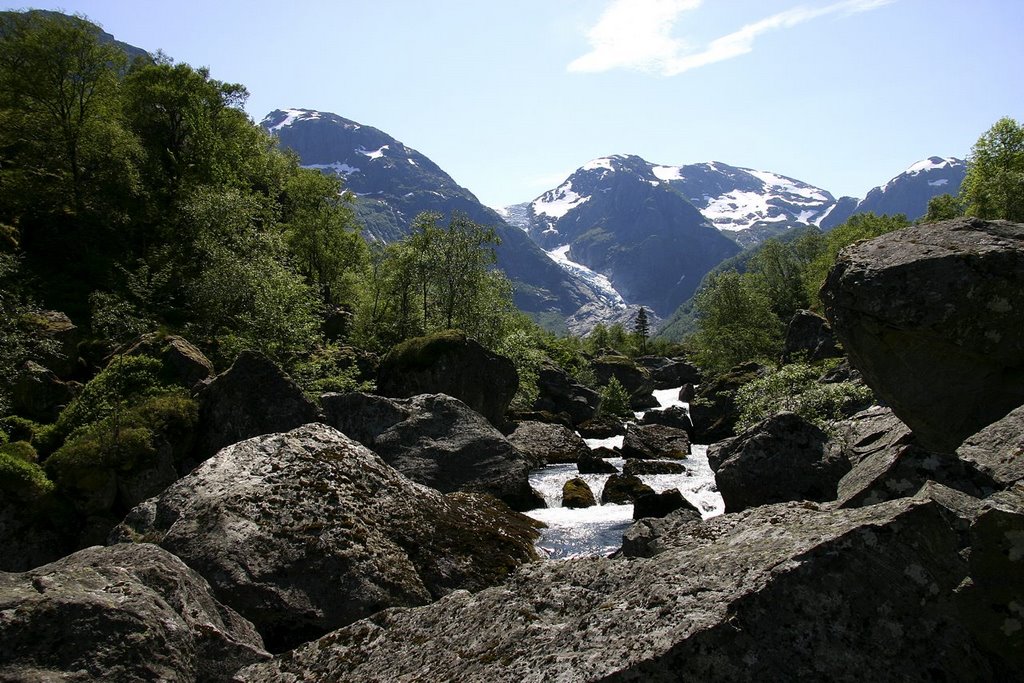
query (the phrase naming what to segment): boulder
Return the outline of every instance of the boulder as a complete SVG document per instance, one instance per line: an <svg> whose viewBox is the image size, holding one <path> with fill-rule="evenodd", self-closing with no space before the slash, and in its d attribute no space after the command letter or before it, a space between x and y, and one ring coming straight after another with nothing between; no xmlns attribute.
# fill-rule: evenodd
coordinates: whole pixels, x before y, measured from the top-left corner
<svg viewBox="0 0 1024 683"><path fill-rule="evenodd" d="M605 483L601 496L601 504L631 504L640 496L654 493L653 489L644 483L636 476L628 476L616 474L612 474Z"/></svg>
<svg viewBox="0 0 1024 683"><path fill-rule="evenodd" d="M224 447L254 436L285 431L322 419L316 406L305 396L300 387L269 358L258 351L243 351L228 370L218 375L196 395L200 404L199 419L196 435L195 458L199 462Z"/></svg>
<svg viewBox="0 0 1024 683"><path fill-rule="evenodd" d="M682 359L653 356L642 356L635 360L636 364L646 369L656 389L668 389L678 387L686 383L699 384L701 380L700 371L694 366Z"/></svg>
<svg viewBox="0 0 1024 683"><path fill-rule="evenodd" d="M850 417L835 424L836 441L842 445L844 456L854 465L872 454L882 450L893 449L916 443L914 437L909 428L887 407L875 406L859 412Z"/></svg>
<svg viewBox="0 0 1024 683"><path fill-rule="evenodd" d="M434 680L493 681L850 680L1016 680L1020 672L1010 654L993 653L973 636L950 599L968 575L968 563L960 554L960 534L950 527L940 502L907 498L855 510L820 510L807 503L777 504L697 522L664 525L676 534L658 537L659 552L650 558L588 558L535 564L519 569L505 584L474 594L456 593L423 608L389 611L342 629L273 661L249 666L236 676L243 683L292 680L411 680L427 676Z"/></svg>
<svg viewBox="0 0 1024 683"><path fill-rule="evenodd" d="M65 383L51 370L33 361L26 361L15 376L11 390L11 406L16 414L46 424L55 422L59 414L74 397L77 392L75 383Z"/></svg>
<svg viewBox="0 0 1024 683"><path fill-rule="evenodd" d="M630 396L630 406L635 410L641 410L659 405L657 401L653 396L655 385L646 369L639 366L627 357L618 355L604 355L596 358L591 362L598 385L606 386L612 377L616 378L622 385Z"/></svg>
<svg viewBox="0 0 1024 683"><path fill-rule="evenodd" d="M1004 417L966 439L957 451L958 458L992 478L999 488L1007 488L1024 479L1024 405L1012 411Z"/></svg>
<svg viewBox="0 0 1024 683"><path fill-rule="evenodd" d="M581 474L615 474L619 472L614 465L608 462L598 454L587 453L579 458L577 465L578 472Z"/></svg>
<svg viewBox="0 0 1024 683"><path fill-rule="evenodd" d="M32 327L33 333L52 342L39 359L39 363L53 372L61 378L68 379L79 369L79 353L78 346L82 339L82 332L67 315L58 311L44 310L34 312L27 316L26 322Z"/></svg>
<svg viewBox="0 0 1024 683"><path fill-rule="evenodd" d="M645 412L640 421L640 425L645 425L658 424L686 431L688 433L692 432L693 426L688 413L686 409L680 406L673 406L660 410L653 410Z"/></svg>
<svg viewBox="0 0 1024 683"><path fill-rule="evenodd" d="M529 486L529 472L537 464L517 449L483 417L460 401L444 394L423 395L407 399L393 399L354 392L346 394L325 394L320 400L328 423L369 448L410 479L443 492L465 491L492 494L519 511L543 507L542 499Z"/></svg>
<svg viewBox="0 0 1024 683"><path fill-rule="evenodd" d="M682 507L661 517L646 517L635 519L634 523L624 532L622 546L618 555L629 558L654 557L669 548L663 543L663 538L670 538L681 535L675 528L682 525L699 524L702 519L698 510L687 507Z"/></svg>
<svg viewBox="0 0 1024 683"><path fill-rule="evenodd" d="M648 475L671 474L684 474L687 470L686 466L681 462L670 460L657 460L635 459L631 458L626 460L623 467L623 474L628 475Z"/></svg>
<svg viewBox="0 0 1024 683"><path fill-rule="evenodd" d="M575 425L590 419L596 415L600 400L597 392L576 381L567 373L549 361L543 361L539 367L537 380L538 396L533 405L534 410L545 411L555 414L566 413L569 417L571 424Z"/></svg>
<svg viewBox="0 0 1024 683"><path fill-rule="evenodd" d="M526 411L518 410L509 410L507 416L509 421L503 427L503 432L507 432L510 429L514 429L519 422L524 422L529 421L560 425L568 428L572 428L572 422L568 413L564 412L556 413L540 410L530 410Z"/></svg>
<svg viewBox="0 0 1024 683"><path fill-rule="evenodd" d="M699 510L682 496L678 489L673 488L660 493L652 493L638 496L634 502L633 519L650 518L661 518L677 510L684 509L690 510L699 516Z"/></svg>
<svg viewBox="0 0 1024 683"><path fill-rule="evenodd" d="M546 464L574 463L590 452L584 439L570 429L564 426L537 422L525 421L519 423L516 429L506 437L513 446L539 466Z"/></svg>
<svg viewBox="0 0 1024 683"><path fill-rule="evenodd" d="M789 322L785 336L782 355L782 363L807 362L811 363L830 358L842 357L843 353L838 347L830 326L825 318L811 311L805 310L798 310Z"/></svg>
<svg viewBox="0 0 1024 683"><path fill-rule="evenodd" d="M613 415L601 415L590 419L582 423L577 425L577 431L583 438L604 439L625 434L626 430L626 425L621 419Z"/></svg>
<svg viewBox="0 0 1024 683"><path fill-rule="evenodd" d="M689 415L693 424L693 443L709 444L735 435L735 426L739 416L739 411L735 402L735 396L739 387L759 377L765 367L753 362L732 368L729 372L706 381L698 388L696 397L689 404Z"/></svg>
<svg viewBox="0 0 1024 683"><path fill-rule="evenodd" d="M494 425L501 426L504 422L504 415L519 386L518 374L512 361L488 350L460 331L447 331L408 340L394 347L381 362L378 372L378 392L385 396L397 398L409 398L417 395L443 393L455 397L486 418Z"/></svg>
<svg viewBox="0 0 1024 683"><path fill-rule="evenodd" d="M459 493L445 495L408 480L367 449L329 426L312 423L287 433L255 437L223 449L158 496L135 508L111 537L113 541L151 541L177 555L209 581L219 599L253 622L272 651L285 650L387 607L423 604L457 589L477 590L501 581L516 565L535 559L536 523L489 496Z"/></svg>
<svg viewBox="0 0 1024 683"><path fill-rule="evenodd" d="M162 373L165 379L190 389L198 389L202 382L213 377L215 373L212 362L195 346L180 336L151 333L139 337L115 351L113 355L145 356L159 360L162 364Z"/></svg>
<svg viewBox="0 0 1024 683"><path fill-rule="evenodd" d="M821 295L833 329L865 381L913 431L924 448L939 452L951 453L968 437L1024 403L1024 302L1019 295L1024 287L1024 224L964 218L937 223L913 226L845 248L828 276Z"/></svg>
<svg viewBox="0 0 1024 683"><path fill-rule="evenodd" d="M795 414L784 412L762 421L738 436L713 444L708 450L708 460L723 498L726 512L737 512L748 508L777 502L805 500L830 501L836 499L838 482L850 469L850 463L843 455L841 447L831 441L822 430Z"/></svg>
<svg viewBox="0 0 1024 683"><path fill-rule="evenodd" d="M630 425L623 440L622 452L623 458L650 459L681 459L690 454L690 442L686 431L658 424L648 425Z"/></svg>
<svg viewBox="0 0 1024 683"><path fill-rule="evenodd" d="M688 403L688 404L693 401L696 395L695 385L691 383L688 383L681 386L678 395L678 400Z"/></svg>
<svg viewBox="0 0 1024 683"><path fill-rule="evenodd" d="M213 598L208 582L173 555L151 544L87 548L55 562L24 573L0 573L0 679L11 681L103 680L108 681L225 681L240 667L270 658L252 624Z"/></svg>
<svg viewBox="0 0 1024 683"><path fill-rule="evenodd" d="M562 507L575 509L591 507L597 504L593 493L588 484L581 478L577 477L566 481L563 485L562 492Z"/></svg>

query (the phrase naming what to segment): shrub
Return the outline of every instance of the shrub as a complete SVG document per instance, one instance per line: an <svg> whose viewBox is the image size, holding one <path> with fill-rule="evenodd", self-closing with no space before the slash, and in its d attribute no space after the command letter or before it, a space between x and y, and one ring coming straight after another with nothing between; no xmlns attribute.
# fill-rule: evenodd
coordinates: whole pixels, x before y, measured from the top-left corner
<svg viewBox="0 0 1024 683"><path fill-rule="evenodd" d="M43 427L43 426L29 419L11 415L3 418L0 422L0 429L7 434L9 441L21 441L34 442L35 436Z"/></svg>
<svg viewBox="0 0 1024 683"><path fill-rule="evenodd" d="M783 411L793 412L823 428L827 428L831 422L842 418L851 407L869 400L873 397L870 389L863 385L850 382L832 383L826 384L818 382L823 367L802 363L788 364L767 375L753 380L740 387L736 395L736 401L740 414L737 425L737 431L745 430L764 419Z"/></svg>
<svg viewBox="0 0 1024 683"><path fill-rule="evenodd" d="M613 376L601 391L599 409L600 414L613 415L630 418L634 416L630 406L630 398L628 393L621 383Z"/></svg>
<svg viewBox="0 0 1024 683"><path fill-rule="evenodd" d="M38 458L35 448L29 443L25 441L16 441L0 445L0 454L4 454L18 459L28 463L36 463Z"/></svg>
<svg viewBox="0 0 1024 683"><path fill-rule="evenodd" d="M343 393L357 391L372 391L375 387L374 382L361 380L361 373L355 352L350 349L333 346L327 346L316 351L307 359L297 362L289 374L300 386L308 396L315 400L323 393L332 392Z"/></svg>
<svg viewBox="0 0 1024 683"><path fill-rule="evenodd" d="M34 464L0 450L0 490L14 498L24 502L34 501L54 491L54 483L48 479L42 468Z"/></svg>

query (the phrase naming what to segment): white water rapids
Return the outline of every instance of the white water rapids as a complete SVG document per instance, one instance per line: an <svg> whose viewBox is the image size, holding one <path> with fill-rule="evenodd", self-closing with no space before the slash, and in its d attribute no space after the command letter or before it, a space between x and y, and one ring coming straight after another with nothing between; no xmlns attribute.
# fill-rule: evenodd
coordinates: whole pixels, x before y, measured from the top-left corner
<svg viewBox="0 0 1024 683"><path fill-rule="evenodd" d="M622 545L622 534L632 523L633 506L608 504L579 509L561 508L562 487L570 478L579 477L587 482L599 502L608 474L579 474L575 464L555 464L535 470L530 475L530 485L543 495L548 507L531 510L526 514L548 525L537 544L542 553L551 559L585 556L604 556L616 550ZM724 504L707 461L707 445L693 445L689 456L679 462L686 467L686 473L667 475L640 475L640 479L658 493L675 488L690 502L695 505L705 519L723 513ZM662 410L674 405L689 407L678 399L679 388L654 392ZM604 439L586 439L591 449L599 447L622 447L623 436ZM621 473L623 458L607 458Z"/></svg>

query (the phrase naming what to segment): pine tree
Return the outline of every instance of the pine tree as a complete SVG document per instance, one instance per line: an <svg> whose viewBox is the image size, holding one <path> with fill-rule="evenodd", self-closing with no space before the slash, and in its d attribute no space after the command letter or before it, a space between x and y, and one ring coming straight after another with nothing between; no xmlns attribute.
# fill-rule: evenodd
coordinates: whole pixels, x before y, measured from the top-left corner
<svg viewBox="0 0 1024 683"><path fill-rule="evenodd" d="M641 355L645 355L647 351L647 339L650 333L650 328L648 316L645 309L642 305L638 311L635 318L633 331L640 349Z"/></svg>

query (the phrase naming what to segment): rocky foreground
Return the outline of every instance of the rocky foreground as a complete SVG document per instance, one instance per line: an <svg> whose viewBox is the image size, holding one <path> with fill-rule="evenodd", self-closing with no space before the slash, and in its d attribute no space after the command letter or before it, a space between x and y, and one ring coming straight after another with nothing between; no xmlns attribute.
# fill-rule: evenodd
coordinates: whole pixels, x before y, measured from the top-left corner
<svg viewBox="0 0 1024 683"><path fill-rule="evenodd" d="M615 557L535 562L535 524L508 506L526 506L525 472L541 458L564 459L574 446L563 430L528 425L508 439L466 404L439 392L425 371L414 397L326 396L319 412L255 356L204 384L198 448L219 449L159 494L136 505L103 547L89 548L24 572L0 573L0 680L335 681L1024 680L1024 397L1019 394L1023 369L1024 225L966 219L912 228L848 248L826 285L827 316L855 366L891 408L873 407L824 432L784 412L733 437L723 402L715 413L695 411L693 425L647 425L632 432L633 467L671 466L690 448L688 434L722 434L709 453L729 513L703 522L691 509L636 521ZM591 415L586 397L565 381L550 380L572 423L584 430ZM271 384L289 406L266 400ZM444 353L457 353L462 340L450 339ZM739 367L734 379L757 371Z"/></svg>

